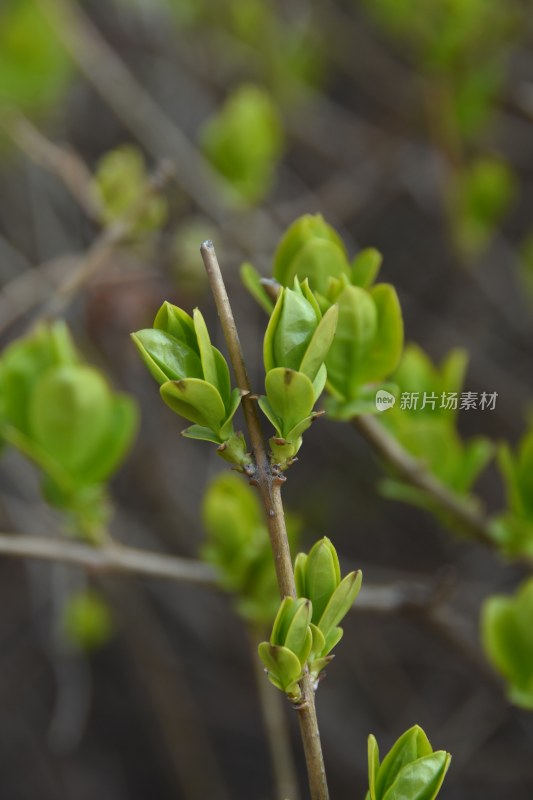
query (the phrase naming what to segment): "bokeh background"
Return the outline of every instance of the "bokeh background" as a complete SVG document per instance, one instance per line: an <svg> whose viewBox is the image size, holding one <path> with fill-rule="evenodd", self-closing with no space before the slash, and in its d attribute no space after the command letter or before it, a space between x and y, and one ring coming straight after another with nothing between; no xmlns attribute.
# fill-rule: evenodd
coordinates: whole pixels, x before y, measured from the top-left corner
<svg viewBox="0 0 533 800"><path fill-rule="evenodd" d="M375 246L384 254L382 277L398 288L407 336L438 362L454 346L466 347L470 360L465 389L498 392L496 410L459 415L461 433L516 441L523 431L533 390L533 95L532 4L526 0L349 0L324 3L301 0L111 0L107 3L58 0L3 0L0 10L0 334L5 345L46 315L66 318L82 351L141 405L141 426L133 451L113 483L113 535L129 544L196 558L205 536L200 514L207 482L225 466L209 446L179 437L180 421L164 405L129 340L129 332L149 326L162 300L205 311L215 344L224 347L198 250L202 239L213 238L223 266L254 385L260 391L261 344L266 318L240 284L239 266L246 259L267 275L280 234L299 214L319 212L341 232L350 251ZM254 669L254 648L227 595L214 589L144 580L85 575L72 567L1 560L0 564L0 795L7 800L171 800L266 800L275 794ZM370 594L345 622L345 636L316 700L333 798L363 798L366 790L366 736L373 731L384 751L410 724L421 723L435 746L453 752L452 766L441 795L448 800L528 800L533 796L532 715L508 705L500 682L481 654L478 629L479 603L492 592L512 590L525 571L443 528L429 513L380 497L382 468L354 429L326 420L314 425L284 490L287 507L300 518L304 547L326 534L334 539L346 568L362 567ZM56 534L62 520L43 503L35 470L16 453L4 451L0 466L2 530L44 535ZM67 641L61 621L66 597L93 582L105 593L115 634L86 656ZM140 231L116 232L116 188L136 174L137 188L162 166L171 173L161 192L168 209ZM490 512L504 507L504 493L494 465L485 470L476 490ZM303 797L307 796L296 723L286 711ZM93 175L111 174L103 208ZM102 158L127 144L139 151L125 151L104 171Z"/></svg>

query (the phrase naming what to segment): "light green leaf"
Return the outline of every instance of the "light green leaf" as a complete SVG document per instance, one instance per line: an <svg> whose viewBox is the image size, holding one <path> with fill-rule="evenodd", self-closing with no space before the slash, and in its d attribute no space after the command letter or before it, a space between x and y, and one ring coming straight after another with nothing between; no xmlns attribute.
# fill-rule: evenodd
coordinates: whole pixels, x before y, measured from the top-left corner
<svg viewBox="0 0 533 800"><path fill-rule="evenodd" d="M309 628L312 612L312 606L310 601L306 599L299 604L289 624L285 635L283 644L295 653L303 667L311 649L312 641L312 635Z"/></svg>
<svg viewBox="0 0 533 800"><path fill-rule="evenodd" d="M158 383L162 384L170 380L181 380L185 378L202 378L202 366L200 360L194 351L185 344L162 330L154 329L145 329L132 334L132 338L139 351L142 358L152 375Z"/></svg>
<svg viewBox="0 0 533 800"><path fill-rule="evenodd" d="M281 435L287 439L287 434L302 420L309 416L314 406L315 398L313 386L309 378L302 373L289 369L278 368L268 371L265 381L266 394L270 407L281 423Z"/></svg>
<svg viewBox="0 0 533 800"><path fill-rule="evenodd" d="M387 790L392 787L401 771L406 765L432 753L432 748L424 732L419 726L415 725L400 736L383 760L376 781L376 793L378 797L386 796ZM411 799L409 792L406 796Z"/></svg>
<svg viewBox="0 0 533 800"><path fill-rule="evenodd" d="M210 442L218 445L222 444L222 439L217 436L210 428L203 427L199 425L193 425L181 431L181 435L187 438L195 439Z"/></svg>
<svg viewBox="0 0 533 800"><path fill-rule="evenodd" d="M324 537L313 546L309 553L305 567L306 575L305 583L308 595L313 604L313 622L320 627L323 633L327 633L319 623L323 613L340 581L340 567L335 549L328 538Z"/></svg>
<svg viewBox="0 0 533 800"><path fill-rule="evenodd" d="M225 408L219 393L215 387L203 380L193 378L177 381L169 381L160 386L160 393L165 403L177 414L203 427L207 427L218 433L225 417Z"/></svg>
<svg viewBox="0 0 533 800"><path fill-rule="evenodd" d="M383 800L404 800L408 798L412 800L434 800L440 790L450 763L450 755L443 751L437 751L404 766L394 783L383 796Z"/></svg>
<svg viewBox="0 0 533 800"><path fill-rule="evenodd" d="M136 403L128 395L119 394L110 396L110 403L107 421L103 436L99 440L95 435L92 451L80 464L76 471L78 479L86 485L103 482L109 479L126 456L138 427L139 415ZM92 429L92 423L87 423L88 427Z"/></svg>
<svg viewBox="0 0 533 800"><path fill-rule="evenodd" d="M336 626L342 620L353 604L360 590L362 581L362 572L360 571L349 573L339 584L331 596L322 614L319 618L317 624L326 636L330 630Z"/></svg>
<svg viewBox="0 0 533 800"><path fill-rule="evenodd" d="M377 327L374 341L365 359L364 368L364 381L374 381L381 380L391 374L397 367L402 353L403 345L403 322L401 308L395 289L387 284L380 284L370 289L370 294L375 304L377 315Z"/></svg>
<svg viewBox="0 0 533 800"><path fill-rule="evenodd" d="M35 441L65 468L75 470L80 469L93 450L95 441L101 441L105 436L111 411L111 395L108 385L97 370L86 366L64 366L50 369L41 376L32 393L29 404L29 429Z"/></svg>
<svg viewBox="0 0 533 800"><path fill-rule="evenodd" d="M313 307L300 292L285 288L282 295L282 308L273 337L272 342L274 363L276 367L283 367L299 371L302 361L311 341L318 324L318 320Z"/></svg>
<svg viewBox="0 0 533 800"><path fill-rule="evenodd" d="M201 359L203 378L209 383L218 389L218 379L217 366L215 360L214 349L211 343L205 320L199 309L195 308L193 312L193 321ZM229 377L227 383L224 387L224 391L229 385ZM194 376L184 376L188 378Z"/></svg>
<svg viewBox="0 0 533 800"><path fill-rule="evenodd" d="M378 800L376 792L376 780L380 764L379 759L379 750L376 738L373 734L370 734L368 738L368 763L369 785L369 796L370 800Z"/></svg>
<svg viewBox="0 0 533 800"><path fill-rule="evenodd" d="M261 282L261 277L252 264L247 262L242 264L240 271L241 281L261 307L270 316L274 307L274 303L266 291Z"/></svg>
<svg viewBox="0 0 533 800"><path fill-rule="evenodd" d="M299 660L293 652L285 647L262 642L258 648L258 652L261 659L270 674L275 678L282 690L286 692L295 690L294 684L301 678L302 668Z"/></svg>
<svg viewBox="0 0 533 800"><path fill-rule="evenodd" d="M378 324L378 316L375 303L367 291L350 285L344 289L337 299L339 314L335 337L326 360L328 380L338 394L348 400L353 398L362 382L366 381L365 358L374 341Z"/></svg>
<svg viewBox="0 0 533 800"><path fill-rule="evenodd" d="M307 375L314 382L320 368L323 364L330 349L335 333L338 317L338 310L337 306L332 306L323 316L311 339L300 364L299 371Z"/></svg>
<svg viewBox="0 0 533 800"><path fill-rule="evenodd" d="M351 274L351 283L362 288L368 288L373 284L382 264L382 255L375 248L366 248L358 253L352 261Z"/></svg>
<svg viewBox="0 0 533 800"><path fill-rule="evenodd" d="M305 215L297 219L287 230L279 244L274 257L273 274L275 279L285 286L291 285L296 275L302 280L310 277L312 288L322 291L319 287L327 276L331 274L338 274L339 270L337 265L339 260L343 266L340 271L348 271L346 251L342 240L333 228L327 224L321 215ZM318 258L314 257L313 246L322 241L333 246L329 261L320 262L320 254L324 254L319 245L318 252ZM302 254L294 267L294 262L308 244L308 257ZM333 266L333 273L327 271Z"/></svg>
<svg viewBox="0 0 533 800"><path fill-rule="evenodd" d="M175 338L185 343L199 356L200 354L197 341L196 333L192 317L180 308L166 301L165 301L157 312L153 325L154 328L164 331Z"/></svg>

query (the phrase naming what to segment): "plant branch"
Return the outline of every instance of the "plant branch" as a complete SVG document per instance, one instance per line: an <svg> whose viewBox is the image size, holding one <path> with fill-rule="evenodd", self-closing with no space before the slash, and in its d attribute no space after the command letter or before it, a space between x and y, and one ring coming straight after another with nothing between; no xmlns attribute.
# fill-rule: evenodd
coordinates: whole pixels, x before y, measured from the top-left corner
<svg viewBox="0 0 533 800"><path fill-rule="evenodd" d="M262 434L257 407L253 398L234 318L220 268L212 242L206 240L201 247L201 252L227 345L237 384L243 395L243 407L246 424L252 445L255 467L250 477L252 482L258 488L265 511L278 583L281 597L297 595L281 497L281 486L285 478L272 469ZM307 670L301 682L302 700L296 706L306 761L309 785L312 800L329 800L329 796L315 706L315 692Z"/></svg>
<svg viewBox="0 0 533 800"><path fill-rule="evenodd" d="M490 534L489 522L486 516L470 501L457 495L432 475L421 461L415 458L403 448L401 444L372 416L363 415L354 418L351 423L384 461L394 468L401 478L412 486L422 491L429 497L444 511L451 515L478 540L486 545L494 546L494 541Z"/></svg>
<svg viewBox="0 0 533 800"><path fill-rule="evenodd" d="M238 387L242 393L242 403L245 420L251 442L256 468L252 480L258 488L265 508L267 523L271 540L278 582L281 596L296 596L294 578L281 498L280 485L284 478L273 474L268 454L265 446L256 403L251 394L251 388L233 315L212 241L205 241L201 247L201 253L215 301Z"/></svg>
<svg viewBox="0 0 533 800"><path fill-rule="evenodd" d="M127 573L160 579L174 580L209 586L216 586L216 577L214 571L207 565L200 561L180 558L172 555L162 554L122 545L115 542L98 547L94 547L81 543L61 538L4 533L0 533L0 555L66 563L98 573Z"/></svg>

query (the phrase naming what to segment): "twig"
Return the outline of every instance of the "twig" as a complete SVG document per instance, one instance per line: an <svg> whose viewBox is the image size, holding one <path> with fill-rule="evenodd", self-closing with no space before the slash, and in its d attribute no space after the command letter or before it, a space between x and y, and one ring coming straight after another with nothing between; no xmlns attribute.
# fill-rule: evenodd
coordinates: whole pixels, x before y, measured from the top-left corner
<svg viewBox="0 0 533 800"><path fill-rule="evenodd" d="M268 527L271 540L277 576L281 597L296 595L292 563L286 530L280 489L283 478L272 474L268 454L265 447L256 403L251 394L250 384L234 319L218 262L212 242L206 240L201 247L201 252L218 312L238 386L243 394L242 404L247 428L249 432L256 468L254 483L258 487L265 509Z"/></svg>
<svg viewBox="0 0 533 800"><path fill-rule="evenodd" d="M410 455L394 437L390 435L374 417L364 415L353 418L352 424L377 453L391 466L395 469L403 480L425 493L444 511L451 515L478 540L487 545L494 546L494 541L490 533L489 522L485 515L474 506L472 502L455 494L429 472L421 461Z"/></svg>
<svg viewBox="0 0 533 800"><path fill-rule="evenodd" d="M20 534L0 533L0 555L66 563L78 566L97 573L128 573L161 579L174 580L209 586L216 586L215 573L208 565L196 560L180 558L172 555L162 554L122 545L115 542L99 548L61 538L53 538Z"/></svg>
<svg viewBox="0 0 533 800"><path fill-rule="evenodd" d="M206 240L200 248L215 301L239 389L243 392L243 408L247 427L252 445L255 467L251 482L258 488L265 511L281 597L296 596L294 577L281 496L281 486L284 478L272 471L264 442L256 405L250 393L250 385L234 319L215 251L212 242ZM329 800L329 795L315 707L315 693L307 671L301 683L302 700L296 708L298 715L307 767L309 785L312 800Z"/></svg>

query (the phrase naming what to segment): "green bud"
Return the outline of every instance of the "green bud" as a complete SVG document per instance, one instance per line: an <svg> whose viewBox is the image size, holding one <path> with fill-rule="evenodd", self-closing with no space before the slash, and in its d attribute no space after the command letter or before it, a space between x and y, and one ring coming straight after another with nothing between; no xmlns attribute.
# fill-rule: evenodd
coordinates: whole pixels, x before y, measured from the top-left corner
<svg viewBox="0 0 533 800"><path fill-rule="evenodd" d="M451 756L444 751L434 751L424 732L419 726L415 725L401 736L393 746L381 764L379 760L379 751L375 737L370 735L368 743L369 800L433 800L437 797L449 766Z"/></svg>
<svg viewBox="0 0 533 800"><path fill-rule="evenodd" d="M266 396L259 399L260 407L276 429L276 436L270 442L274 461L283 469L290 464L301 446L301 436L317 415L313 413L313 407L323 389L327 375L324 361L333 341L337 320L337 310L334 305L322 316L319 307L306 282L302 284L295 280L294 289L283 289L279 295L268 325L264 340L264 361L267 374L265 382Z"/></svg>
<svg viewBox="0 0 533 800"><path fill-rule="evenodd" d="M302 372L314 381L325 359L333 341L337 320L337 309L333 306L323 317L306 283L301 285L296 281L293 289L283 289L279 294L265 334L263 350L265 368L266 372L277 367L282 367Z"/></svg>
<svg viewBox="0 0 533 800"><path fill-rule="evenodd" d="M273 276L284 286L291 286L297 276L301 281L307 278L313 291L325 293L330 277L338 277L343 274L349 275L350 269L344 244L333 228L325 222L321 214L302 216L289 227L279 244L274 257Z"/></svg>
<svg viewBox="0 0 533 800"><path fill-rule="evenodd" d="M326 537L314 544L308 555L300 552L296 558L294 567L297 596L310 598L312 605L312 626L313 639L311 653L309 657L309 670L315 678L331 658L329 654L342 637L342 629L337 627L353 604L361 587L362 575L360 571L348 573L342 580L337 553L331 541Z"/></svg>
<svg viewBox="0 0 533 800"><path fill-rule="evenodd" d="M311 602L305 598L298 598L286 597L281 603L273 625L270 643L264 642L259 645L259 654L267 669L271 682L287 694L291 699L296 700L300 698L300 690L297 684L301 680L306 663L311 650L313 637L310 627L312 611Z"/></svg>
<svg viewBox="0 0 533 800"><path fill-rule="evenodd" d="M533 579L529 579L522 584L513 596L496 595L488 598L483 605L481 617L481 631L483 645L487 656L495 668L507 680L507 693L510 700L517 705L527 709L533 709L533 629L531 622L533 615Z"/></svg>

